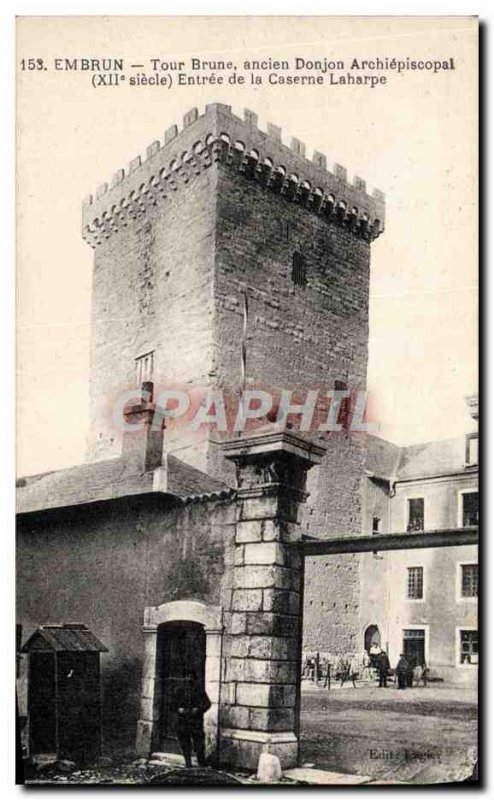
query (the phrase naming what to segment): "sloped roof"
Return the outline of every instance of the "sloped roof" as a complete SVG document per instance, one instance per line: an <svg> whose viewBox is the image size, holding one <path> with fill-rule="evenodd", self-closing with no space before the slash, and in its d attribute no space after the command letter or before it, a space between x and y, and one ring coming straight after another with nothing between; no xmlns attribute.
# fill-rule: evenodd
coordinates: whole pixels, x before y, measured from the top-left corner
<svg viewBox="0 0 494 800"><path fill-rule="evenodd" d="M22 647L21 652L27 652L43 650L51 650L57 652L108 652L108 650L85 625L78 623L68 623L59 625L42 625L33 633Z"/></svg>
<svg viewBox="0 0 494 800"><path fill-rule="evenodd" d="M456 474L465 470L465 439L461 437L433 441L401 447L374 436L368 436L366 441L367 447L365 466L367 472L370 477L396 481L401 481L424 478L429 478L441 475Z"/></svg>
<svg viewBox="0 0 494 800"><path fill-rule="evenodd" d="M119 458L99 462L83 464L20 479L17 485L17 508L19 513L25 513L36 510L70 506L145 493L152 491L153 483L153 471L139 474L129 472L127 462Z"/></svg>
<svg viewBox="0 0 494 800"><path fill-rule="evenodd" d="M199 499L205 497L225 496L233 493L232 487L192 466L172 455L169 455L166 460L167 464L167 491L170 493L183 499Z"/></svg>
<svg viewBox="0 0 494 800"><path fill-rule="evenodd" d="M401 455L401 448L385 440L375 436L369 435L366 438L366 449L365 467L367 472L373 477L378 478L389 479L396 474Z"/></svg>
<svg viewBox="0 0 494 800"><path fill-rule="evenodd" d="M401 448L401 456L398 471L398 480L406 480L416 478L455 473L462 471L465 467L465 438L457 438L433 441L422 443Z"/></svg>
<svg viewBox="0 0 494 800"><path fill-rule="evenodd" d="M159 482L155 481L155 469L144 472L131 471L128 462L122 458L84 464L68 468L19 479L17 491L17 512L21 514L44 510L67 507L153 493L158 494L166 494L184 499L197 499L228 496L232 491L231 487L182 461L176 457L169 455L159 469Z"/></svg>

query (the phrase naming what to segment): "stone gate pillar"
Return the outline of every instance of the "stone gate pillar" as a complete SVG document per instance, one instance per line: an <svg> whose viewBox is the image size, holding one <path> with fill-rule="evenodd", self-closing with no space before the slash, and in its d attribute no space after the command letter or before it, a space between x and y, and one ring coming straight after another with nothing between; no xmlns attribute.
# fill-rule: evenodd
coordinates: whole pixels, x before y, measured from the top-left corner
<svg viewBox="0 0 494 800"><path fill-rule="evenodd" d="M301 594L303 578L300 547L301 535L298 520L299 505L306 500L305 486L307 470L322 460L326 448L290 432L269 432L231 441L223 444L225 457L232 460L237 468L238 502L235 543L235 561L230 608L225 615L224 671L221 697L220 730L220 761L252 769L256 768L260 753L265 750L279 756L284 768L296 765L298 752L298 731L302 613Z"/></svg>

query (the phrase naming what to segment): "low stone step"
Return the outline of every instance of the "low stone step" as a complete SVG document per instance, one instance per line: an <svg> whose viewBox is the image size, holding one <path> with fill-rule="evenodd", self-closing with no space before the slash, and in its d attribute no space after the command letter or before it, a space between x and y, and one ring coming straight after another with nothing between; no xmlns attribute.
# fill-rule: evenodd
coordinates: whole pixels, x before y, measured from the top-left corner
<svg viewBox="0 0 494 800"><path fill-rule="evenodd" d="M366 783L372 780L370 776L364 776L340 773L317 769L309 768L295 768L283 771L283 777L295 781L301 781L315 785L326 785L361 784Z"/></svg>
<svg viewBox="0 0 494 800"><path fill-rule="evenodd" d="M148 764L153 765L159 765L175 767L185 766L185 761L182 755L177 753L158 752L158 751L151 754ZM193 765L197 764L195 757L193 755L192 760Z"/></svg>

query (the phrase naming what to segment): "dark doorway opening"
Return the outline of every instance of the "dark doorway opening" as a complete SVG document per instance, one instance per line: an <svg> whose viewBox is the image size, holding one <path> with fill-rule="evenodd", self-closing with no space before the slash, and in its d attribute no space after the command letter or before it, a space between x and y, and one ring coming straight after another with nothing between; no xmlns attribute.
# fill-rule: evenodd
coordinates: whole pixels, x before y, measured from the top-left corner
<svg viewBox="0 0 494 800"><path fill-rule="evenodd" d="M73 759L78 764L92 764L100 754L101 740L101 712L99 666L99 654L67 652L58 654L57 665L59 708L58 730L60 755Z"/></svg>
<svg viewBox="0 0 494 800"><path fill-rule="evenodd" d="M379 629L377 625L369 625L366 629L364 635L364 649L369 653L373 645L378 645L376 646L381 647L381 637Z"/></svg>
<svg viewBox="0 0 494 800"><path fill-rule="evenodd" d="M417 666L421 666L425 664L425 631L422 629L407 629L403 631L403 652L408 661L413 667Z"/></svg>
<svg viewBox="0 0 494 800"><path fill-rule="evenodd" d="M184 679L187 671L191 670L195 673L196 679L204 690L205 684L206 637L203 625L199 623L184 621L164 623L159 626L157 647L161 692L159 748L161 752L176 753L181 752L176 735L176 714L173 709L173 699L174 695Z"/></svg>
<svg viewBox="0 0 494 800"><path fill-rule="evenodd" d="M100 755L100 706L99 653L69 652L46 653L36 652L30 654L28 699L30 744L30 755L53 755L74 760L79 764L90 764Z"/></svg>
<svg viewBox="0 0 494 800"><path fill-rule="evenodd" d="M48 653L37 653L31 656L29 666L28 699L29 714L30 754L57 754L58 747L57 738L57 704L55 654L49 651Z"/></svg>

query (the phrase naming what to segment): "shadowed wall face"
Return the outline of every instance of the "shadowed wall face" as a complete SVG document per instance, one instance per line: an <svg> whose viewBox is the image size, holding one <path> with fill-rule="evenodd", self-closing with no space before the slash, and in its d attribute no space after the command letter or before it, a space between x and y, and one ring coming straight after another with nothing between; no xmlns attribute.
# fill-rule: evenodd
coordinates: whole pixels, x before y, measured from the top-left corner
<svg viewBox="0 0 494 800"><path fill-rule="evenodd" d="M114 403L122 391L138 385L138 360L147 353L153 353L153 377L157 384L182 386L186 382L201 385L207 384L212 354L212 333L211 329L213 265L214 211L215 176L210 168L198 175L192 184L179 186L171 202L147 207L145 214L129 218L128 224L96 248L93 282L91 369L91 420L88 455L93 460L120 453L120 437L113 418Z"/></svg>
<svg viewBox="0 0 494 800"><path fill-rule="evenodd" d="M89 626L110 651L101 657L103 705L103 744L112 749L133 751L139 708L143 651L142 627L144 607L184 598L199 600L207 604L221 604L232 558L232 506L211 502L173 508L151 503L148 497L146 504L127 502L87 508L84 516L80 512L70 515L52 514L49 522L44 515L29 515L18 525L18 621L22 623L24 640L40 624L48 622L81 621Z"/></svg>

